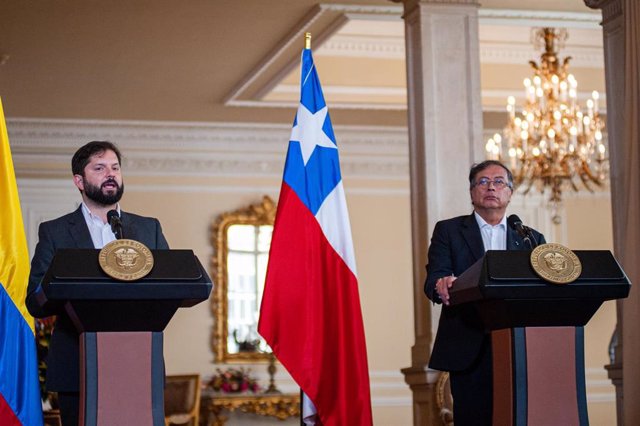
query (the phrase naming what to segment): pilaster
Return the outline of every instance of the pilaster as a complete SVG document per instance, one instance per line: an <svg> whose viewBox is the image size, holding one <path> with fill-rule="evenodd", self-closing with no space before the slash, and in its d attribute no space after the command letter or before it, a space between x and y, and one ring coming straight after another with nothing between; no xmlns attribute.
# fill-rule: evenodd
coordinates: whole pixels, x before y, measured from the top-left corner
<svg viewBox="0 0 640 426"><path fill-rule="evenodd" d="M623 248L626 231L623 222L619 220L624 214L625 204L622 198L624 182L622 172L624 168L625 155L624 150L624 93L625 47L624 18L621 0L584 0L587 6L594 9L601 9L602 15L603 39L605 62L607 117L607 126L609 149L611 201L613 222L614 250L617 258L623 256ZM622 356L623 352L623 300L618 300L616 304L617 310L617 322L612 341L613 349L613 356L610 364L606 366L609 378L615 386L616 392L616 402L617 424L621 426L624 422L623 407L623 376L622 372L623 364Z"/></svg>
<svg viewBox="0 0 640 426"><path fill-rule="evenodd" d="M412 348L412 367L403 370L407 383L412 387L414 406L414 425L426 425L433 417L428 411L432 387L426 370L433 334L439 311L432 312L423 291L427 246L435 223L441 219L470 212L467 175L471 164L482 159L482 123L478 28L478 2L473 0L404 0L405 38L406 42L410 169L411 187L412 243L414 298L415 344Z"/></svg>

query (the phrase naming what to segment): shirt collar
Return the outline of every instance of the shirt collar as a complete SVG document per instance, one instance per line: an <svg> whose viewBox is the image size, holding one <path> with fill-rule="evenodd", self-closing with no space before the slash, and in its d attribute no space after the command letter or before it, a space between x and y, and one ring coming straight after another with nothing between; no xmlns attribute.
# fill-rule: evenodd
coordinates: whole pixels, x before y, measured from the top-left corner
<svg viewBox="0 0 640 426"><path fill-rule="evenodd" d="M495 226L489 224L475 211L474 210L474 215L478 224L481 229L485 227L486 226L493 227ZM502 217L501 221L494 227L503 227L501 228L506 229L506 225L507 221L506 218L506 214Z"/></svg>
<svg viewBox="0 0 640 426"><path fill-rule="evenodd" d="M85 218L85 220L90 221L88 220L95 221L100 221L102 224L102 219L98 216L94 215L85 203L82 200L81 206L83 214ZM119 203L116 204L116 209L119 216L121 213Z"/></svg>

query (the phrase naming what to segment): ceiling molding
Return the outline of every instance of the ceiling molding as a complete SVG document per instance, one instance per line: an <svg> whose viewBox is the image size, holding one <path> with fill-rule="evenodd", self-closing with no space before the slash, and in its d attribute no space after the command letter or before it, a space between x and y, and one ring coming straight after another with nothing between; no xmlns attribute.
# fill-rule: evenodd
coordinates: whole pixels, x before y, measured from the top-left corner
<svg viewBox="0 0 640 426"><path fill-rule="evenodd" d="M541 52L534 49L530 43L525 44L503 43L493 43L480 41L480 57L481 63L488 64L504 64L527 65L530 60L540 58ZM568 46L560 52L562 57L571 57L570 65L574 67L583 68L587 68L604 69L604 53L602 47L598 47Z"/></svg>
<svg viewBox="0 0 640 426"><path fill-rule="evenodd" d="M212 176L251 177L262 176L281 177L291 129L289 125L240 123L187 123L93 120L47 120L17 118L7 120L17 176L68 177L69 158L78 147L91 140L110 140L118 144L123 153L123 164L129 176ZM342 172L346 177L399 180L408 180L408 137L406 128L374 126L334 126L340 148Z"/></svg>
<svg viewBox="0 0 640 426"><path fill-rule="evenodd" d="M363 5L339 4L325 4L321 3L320 7L331 11L340 12L348 15L352 14L369 19L379 20L384 19L388 19L391 17L400 17L403 11L403 6L385 6Z"/></svg>
<svg viewBox="0 0 640 426"><path fill-rule="evenodd" d="M384 38L371 36L335 35L314 53L317 57L326 56L338 57L369 58L396 60L405 60L405 46L403 38ZM496 42L484 41L480 39L480 57L481 63L496 64L513 64L520 65L540 56L541 52L536 50L529 42ZM604 69L604 54L602 46L575 46L571 45L562 50L563 56L572 56L571 65L582 68L591 68Z"/></svg>
<svg viewBox="0 0 640 426"><path fill-rule="evenodd" d="M291 30L236 86L224 101L226 106L288 108L295 107L298 101L299 88L289 84L280 84L300 63L303 35L307 31L313 34L314 54L318 57L364 58L403 61L405 57L404 24L401 18L403 10L402 6L369 6L330 4L315 5ZM541 55L532 46L529 35L517 39L501 40L505 32L504 27L534 27L555 26L567 28L587 29L600 31L601 13L586 13L499 9L487 9L479 8L479 26L504 28L496 33L481 34L480 45L480 59L482 64L525 64ZM324 90L326 94L336 93L370 98L366 101L344 100L330 102L332 109L386 110L406 110L406 102L399 102L389 96L405 96L406 89L390 88L335 86L324 84ZM604 58L602 46L584 45L569 44L561 53L572 57L572 63L574 67L604 69ZM353 31L340 32L349 21L381 21L388 21L386 29L379 34ZM291 99L273 99L272 94L290 94Z"/></svg>
<svg viewBox="0 0 640 426"><path fill-rule="evenodd" d="M512 9L490 9L480 8L478 12L480 25L501 25L533 27L556 27L571 28L600 29L600 24L602 17L599 12L575 12L553 11L520 10Z"/></svg>
<svg viewBox="0 0 640 426"><path fill-rule="evenodd" d="M404 37L386 37L359 35L336 35L330 39L313 53L317 56L350 57L357 57L405 60L405 48Z"/></svg>
<svg viewBox="0 0 640 426"><path fill-rule="evenodd" d="M388 6L384 7L329 4L318 4L312 8L308 14L266 55L255 68L245 76L226 98L224 102L226 106L247 106L246 101L258 101L274 87L300 63L300 53L303 47L304 33L309 32L313 35L312 42L314 49L318 49L349 20L358 16L369 19L373 16L383 17L387 14L398 18L402 8Z"/></svg>

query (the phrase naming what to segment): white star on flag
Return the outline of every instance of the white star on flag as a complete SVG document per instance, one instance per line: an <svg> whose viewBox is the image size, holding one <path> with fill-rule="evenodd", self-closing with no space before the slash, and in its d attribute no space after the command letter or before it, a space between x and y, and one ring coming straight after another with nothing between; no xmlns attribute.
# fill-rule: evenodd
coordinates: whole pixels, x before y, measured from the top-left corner
<svg viewBox="0 0 640 426"><path fill-rule="evenodd" d="M306 165L316 146L337 149L337 147L331 139L326 134L322 129L328 110L327 106L319 110L314 115L302 104L300 104L297 112L296 125L292 128L291 141L298 141L300 144L304 165Z"/></svg>

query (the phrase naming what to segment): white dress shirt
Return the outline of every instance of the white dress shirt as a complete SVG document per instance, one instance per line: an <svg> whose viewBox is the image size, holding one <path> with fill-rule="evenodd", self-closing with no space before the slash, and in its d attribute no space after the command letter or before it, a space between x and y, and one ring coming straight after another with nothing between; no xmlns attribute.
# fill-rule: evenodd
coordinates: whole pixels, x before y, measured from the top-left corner
<svg viewBox="0 0 640 426"><path fill-rule="evenodd" d="M506 221L506 215L502 218L501 222L496 225L490 225L476 212L474 212L475 217L480 229L485 251L490 250L506 250L507 246L506 238L507 234L506 229L507 224Z"/></svg>
<svg viewBox="0 0 640 426"><path fill-rule="evenodd" d="M93 214L83 201L82 204L82 211L94 245L94 249L101 249L110 242L116 240L116 236L113 232L109 223L104 223L101 218ZM119 203L116 207L119 214L121 213Z"/></svg>

